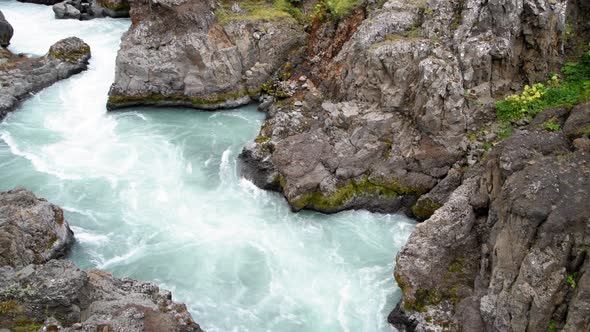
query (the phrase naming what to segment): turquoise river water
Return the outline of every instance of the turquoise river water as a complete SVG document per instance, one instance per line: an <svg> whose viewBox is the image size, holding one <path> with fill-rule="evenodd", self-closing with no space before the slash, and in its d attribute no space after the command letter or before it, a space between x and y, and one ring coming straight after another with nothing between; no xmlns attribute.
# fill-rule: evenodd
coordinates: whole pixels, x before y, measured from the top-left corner
<svg viewBox="0 0 590 332"><path fill-rule="evenodd" d="M16 30L10 50L38 56L44 54L55 41L73 35L83 38L91 47L93 56L88 71L51 86L26 101L0 125L0 191L21 185L63 207L78 240L69 258L83 268L100 268L117 275L152 281L173 291L175 300L185 302L196 321L207 331L352 331L392 331L385 318L401 295L392 276L395 255L414 227L414 222L402 216L353 211L330 215L307 212L293 214L281 195L261 190L239 176L237 157L241 149L256 136L264 116L252 107L216 112L201 112L183 109L155 109L136 108L123 112L107 113L105 107L108 89L114 77L114 64L120 38L130 24L129 20L100 19L91 21L55 20L50 7L2 0L0 8Z"/></svg>

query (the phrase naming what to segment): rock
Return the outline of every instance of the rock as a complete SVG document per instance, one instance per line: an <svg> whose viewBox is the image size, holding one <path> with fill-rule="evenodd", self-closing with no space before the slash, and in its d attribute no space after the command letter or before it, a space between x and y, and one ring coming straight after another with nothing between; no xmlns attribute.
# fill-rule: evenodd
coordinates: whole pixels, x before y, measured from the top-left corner
<svg viewBox="0 0 590 332"><path fill-rule="evenodd" d="M482 165L477 165L465 175L466 179L451 195L447 202L426 221L418 226L396 259L395 277L403 291L403 300L399 308L391 316L391 321L402 328L439 329L444 325L464 330L519 331L527 330L542 331L550 326L567 331L584 331L590 329L589 314L590 285L585 277L590 268L586 250L590 244L590 209L584 202L590 201L590 154L584 149L571 150L566 125L562 131L550 132L532 125L529 129L517 132L493 148ZM585 122L584 104L574 108L565 123ZM542 119L555 116L555 110L551 109L537 115Z"/></svg>
<svg viewBox="0 0 590 332"><path fill-rule="evenodd" d="M0 302L3 306L3 314L0 318L0 326L11 328L23 324L22 317L26 317L27 325L63 326L59 331L101 331L105 329L109 331L158 331L201 332L199 325L193 321L185 306L172 301L169 292L161 290L154 284L125 278L121 279L114 277L108 273L96 270L83 271L67 260L52 260L42 265L30 265L20 270L9 267L0 268Z"/></svg>
<svg viewBox="0 0 590 332"><path fill-rule="evenodd" d="M564 130L566 135L572 140L577 138L586 137L590 136L590 103L586 103L575 106L571 111L571 114L568 118L564 125Z"/></svg>
<svg viewBox="0 0 590 332"><path fill-rule="evenodd" d="M13 28L10 24L5 18L2 12L0 10L0 46L5 48L9 46L11 38L12 38L14 32Z"/></svg>
<svg viewBox="0 0 590 332"><path fill-rule="evenodd" d="M52 8L55 14L55 17L59 19L69 19L67 18L75 19L79 19L81 18L81 14L80 10L75 7L67 1L65 1L54 5Z"/></svg>
<svg viewBox="0 0 590 332"><path fill-rule="evenodd" d="M62 209L44 200L38 198L32 193L22 188L16 188L10 191L0 193L0 246L2 250L0 254L0 266L22 267L34 263L39 264L64 255L74 241L73 234L64 218Z"/></svg>
<svg viewBox="0 0 590 332"><path fill-rule="evenodd" d="M102 8L102 15L115 18L122 17L129 17L130 5L128 0L93 0L96 4Z"/></svg>
<svg viewBox="0 0 590 332"><path fill-rule="evenodd" d="M63 216L63 211L58 207L22 188L0 193L0 309L0 326L18 331L25 325L28 331L113 331L156 331L201 332L199 325L194 322L184 304L173 302L171 293L151 283L138 281L127 278L115 278L111 274L97 270L82 271L69 261L54 259L63 255L73 241L73 234Z"/></svg>
<svg viewBox="0 0 590 332"><path fill-rule="evenodd" d="M85 20L107 16L108 17L129 17L129 11L130 7L127 0L67 0L53 5L53 10L57 19L76 19Z"/></svg>
<svg viewBox="0 0 590 332"><path fill-rule="evenodd" d="M251 102L251 96L258 95L262 86L284 63L290 51L302 44L304 32L293 18L278 20L257 20L247 14L231 14L226 20L219 20L214 14L212 2L199 0L177 1L169 0L159 1L157 6L151 5L152 1L143 0L132 3L131 17L133 24L123 38L118 56L115 80L109 93L108 109L138 105L181 106L205 109L212 109L236 107ZM252 75L244 75L249 69ZM227 8L228 14L233 12Z"/></svg>
<svg viewBox="0 0 590 332"><path fill-rule="evenodd" d="M42 89L60 80L71 76L87 69L88 61L90 57L90 47L80 39L75 37L71 37L59 41L53 45L45 56L40 58L30 58L13 54L6 50L0 50L0 63L5 64L0 66L0 79L2 83L0 87L0 119L15 108L21 100Z"/></svg>

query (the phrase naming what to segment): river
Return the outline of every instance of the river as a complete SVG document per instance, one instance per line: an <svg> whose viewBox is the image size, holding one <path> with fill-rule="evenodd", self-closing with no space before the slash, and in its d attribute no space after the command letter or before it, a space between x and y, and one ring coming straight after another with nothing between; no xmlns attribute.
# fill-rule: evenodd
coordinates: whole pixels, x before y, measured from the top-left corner
<svg viewBox="0 0 590 332"><path fill-rule="evenodd" d="M90 21L55 20L50 7L0 0L0 7L15 30L10 50L40 56L57 40L74 35L83 39L91 46L92 54L89 70L45 89L25 102L0 125L0 190L7 190L17 185L23 186L63 207L77 239L69 258L83 268L100 268L117 275L152 281L173 291L174 299L186 303L195 320L207 331L322 331L393 331L385 319L401 294L392 276L395 256L414 228L414 222L403 216L351 211L330 215L308 212L292 213L282 195L260 190L239 176L237 157L243 146L255 138L264 117L251 106L229 111L205 112L183 109L156 109L138 108L107 114L105 106L108 89L114 77L115 58L121 36L131 24L129 20L102 19Z"/></svg>

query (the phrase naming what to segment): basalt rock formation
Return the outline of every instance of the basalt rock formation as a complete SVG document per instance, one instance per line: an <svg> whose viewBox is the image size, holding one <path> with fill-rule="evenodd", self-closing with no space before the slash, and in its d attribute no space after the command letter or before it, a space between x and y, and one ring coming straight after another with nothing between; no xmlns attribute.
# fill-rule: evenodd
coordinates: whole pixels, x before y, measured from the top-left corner
<svg viewBox="0 0 590 332"><path fill-rule="evenodd" d="M590 169L590 103L575 106L571 111L564 108L549 109L539 114L527 128L519 131L493 148L482 163L468 172L463 182L451 195L448 201L426 222L419 224L406 245L398 254L395 275L397 281L403 292L403 300L390 317L390 321L404 330L419 331L440 329L470 331L588 331L590 327L590 264L587 251L590 246ZM555 119L563 130L549 131L542 125L551 119Z"/></svg>
<svg viewBox="0 0 590 332"><path fill-rule="evenodd" d="M73 235L60 209L20 187L0 194L0 317L0 329L13 329L17 331L68 331L181 331L201 332L199 326L193 321L184 304L173 302L169 291L159 289L156 285L127 278L120 279L100 270L81 270L69 261L53 259L62 255L73 243Z"/></svg>
<svg viewBox="0 0 590 332"><path fill-rule="evenodd" d="M389 0L380 7L362 6L338 22L315 22L310 30L304 58L294 59L293 79L280 83L292 98L272 104L260 135L242 154L246 175L260 187L282 191L293 208L333 212L350 208L365 208L378 211L403 211L424 220L443 204L460 180L462 167L476 163L484 151L481 146L470 142L468 136L494 119L494 101L527 82L545 79L550 72L557 71L563 61L566 29L579 29L577 17L586 10L581 3L562 1L490 1L486 2L437 0L421 1Z"/></svg>
<svg viewBox="0 0 590 332"><path fill-rule="evenodd" d="M206 109L236 107L250 102L252 97L259 94L262 84L286 61L290 51L302 42L303 32L295 20L287 15L276 21L254 20L249 17L229 17L223 21L216 18L213 1L193 0L138 0L131 3L132 26L122 39L121 49L118 54L115 81L109 93L108 109L113 109L136 105L173 106L182 106Z"/></svg>
<svg viewBox="0 0 590 332"><path fill-rule="evenodd" d="M80 39L75 37L71 37L59 41L50 47L49 51L45 56L38 58L30 58L23 55L16 55L5 49L0 49L0 119L4 118L7 113L15 109L19 102L46 87L56 82L86 70L91 55L89 46Z"/></svg>
<svg viewBox="0 0 590 332"><path fill-rule="evenodd" d="M5 48L9 46L11 38L12 38L14 32L13 28L10 24L5 18L2 12L0 10L0 46Z"/></svg>

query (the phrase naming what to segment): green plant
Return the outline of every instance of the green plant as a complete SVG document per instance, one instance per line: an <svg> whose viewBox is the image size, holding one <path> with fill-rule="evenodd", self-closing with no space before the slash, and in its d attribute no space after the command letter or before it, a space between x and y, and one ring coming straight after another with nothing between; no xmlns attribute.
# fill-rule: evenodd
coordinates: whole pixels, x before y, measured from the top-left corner
<svg viewBox="0 0 590 332"><path fill-rule="evenodd" d="M575 280L577 276L577 272L573 272L575 273L569 274L567 275L565 280L568 285L573 289L574 288L576 288L576 280Z"/></svg>
<svg viewBox="0 0 590 332"><path fill-rule="evenodd" d="M548 328L548 332L555 332L557 329L557 323L553 320L552 319L549 323Z"/></svg>
<svg viewBox="0 0 590 332"><path fill-rule="evenodd" d="M563 80L556 74L552 74L545 84L541 83L532 84L532 86L526 85L520 94L514 94L496 103L496 112L499 119L505 121L511 121L527 117L532 117L542 110L546 108L557 106L571 106L584 101L590 100L590 51L585 51L581 57L579 62L568 62L562 68Z"/></svg>
<svg viewBox="0 0 590 332"><path fill-rule="evenodd" d="M543 124L543 126L547 131L554 132L562 130L560 124L556 122L558 120L554 117L553 117Z"/></svg>
<svg viewBox="0 0 590 332"><path fill-rule="evenodd" d="M341 20L347 16L352 10L354 8L358 5L358 0L323 0L323 3L327 11L328 16L332 21L337 22Z"/></svg>

